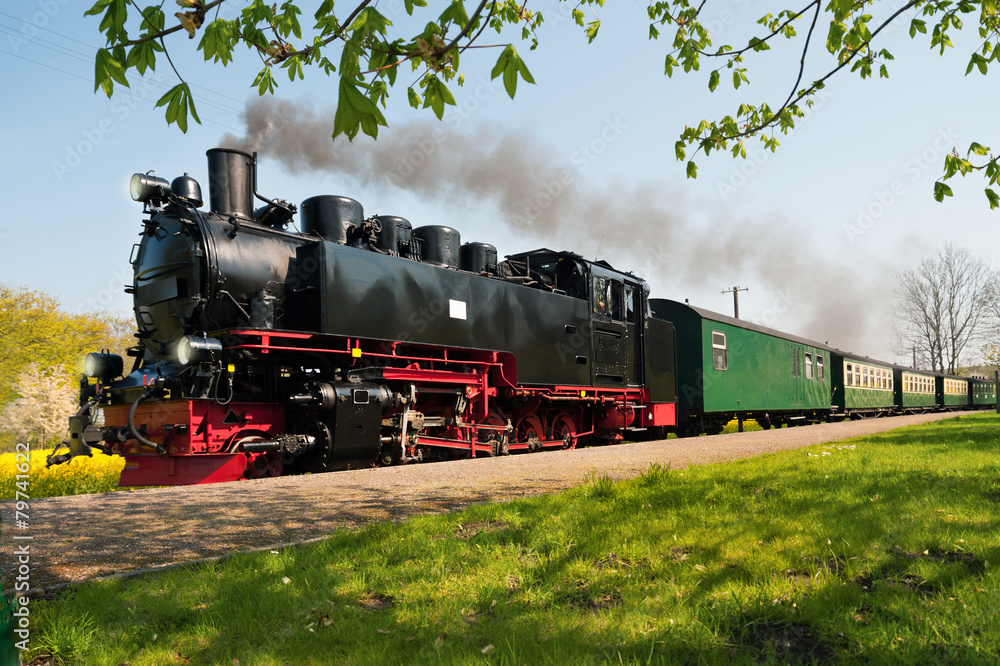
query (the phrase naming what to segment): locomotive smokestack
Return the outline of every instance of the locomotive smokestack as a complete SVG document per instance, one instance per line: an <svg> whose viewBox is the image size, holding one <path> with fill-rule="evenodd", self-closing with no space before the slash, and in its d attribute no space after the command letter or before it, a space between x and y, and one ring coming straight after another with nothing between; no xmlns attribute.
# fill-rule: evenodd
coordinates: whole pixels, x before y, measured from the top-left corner
<svg viewBox="0 0 1000 666"><path fill-rule="evenodd" d="M209 176L210 208L212 213L253 219L253 196L255 160L251 154L234 149L216 148L207 151Z"/></svg>

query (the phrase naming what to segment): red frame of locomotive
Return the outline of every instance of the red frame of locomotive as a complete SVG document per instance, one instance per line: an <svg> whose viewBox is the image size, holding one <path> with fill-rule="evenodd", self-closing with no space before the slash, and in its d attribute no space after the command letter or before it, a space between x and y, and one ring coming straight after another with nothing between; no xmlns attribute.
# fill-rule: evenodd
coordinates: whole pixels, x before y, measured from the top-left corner
<svg viewBox="0 0 1000 666"><path fill-rule="evenodd" d="M463 387L470 404L466 414L445 429L445 437L421 435L408 439L407 450L428 447L472 456L493 454L493 444L480 442L480 432L510 431L509 452L574 448L578 438L593 434L598 428L614 431L619 442L626 427L659 427L676 425L676 403L651 403L648 388L605 388L590 386L524 386L509 378L516 377L516 362L512 354L496 351L460 349L272 330L234 330L229 333L241 341L229 349L244 350L262 360L281 353L328 353L350 358L352 365L359 368L361 359L375 360L383 381L414 385L417 394L434 395L434 389ZM263 438L285 432L285 410L279 402L243 402L220 404L214 401L178 398L139 406L135 420L145 428L146 436L162 441L168 455L145 453L135 442L120 445L126 462L120 481L121 486L201 484L252 478L255 467L273 465L262 453L226 452L234 438L256 430ZM490 407L500 395L525 399L524 405L513 413L517 428ZM104 407L104 426L126 426L129 404ZM539 414L539 406L550 403L563 408L541 410L554 414L545 424ZM535 435L518 441L515 435L522 430ZM418 397L415 410L425 404Z"/></svg>

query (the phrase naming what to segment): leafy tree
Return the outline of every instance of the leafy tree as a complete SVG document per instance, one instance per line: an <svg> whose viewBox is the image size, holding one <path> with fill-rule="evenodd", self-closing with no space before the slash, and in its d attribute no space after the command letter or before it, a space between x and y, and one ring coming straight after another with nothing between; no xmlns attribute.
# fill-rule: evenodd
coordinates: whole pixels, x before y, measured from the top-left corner
<svg viewBox="0 0 1000 666"><path fill-rule="evenodd" d="M41 369L63 366L71 373L82 369L82 361L87 352L106 349L123 355L126 348L134 343L134 321L125 315L103 312L96 312L83 315L73 315L62 311L59 300L41 291L31 290L26 287L11 287L0 285L0 347L5 351L0 357L0 406L5 405L19 395L15 387L17 377L31 364L37 364Z"/></svg>
<svg viewBox="0 0 1000 666"><path fill-rule="evenodd" d="M994 367L996 369L1000 369L1000 345L994 344L989 344L984 346L983 351L984 358L987 364Z"/></svg>
<svg viewBox="0 0 1000 666"><path fill-rule="evenodd" d="M11 387L18 397L6 405L0 417L0 430L15 437L20 441L31 441L41 446L50 444L66 435L67 421L77 410L76 387L73 375L62 366L44 367L38 363L30 363L18 376Z"/></svg>
<svg viewBox="0 0 1000 666"><path fill-rule="evenodd" d="M534 83L526 64L512 43L485 46L478 43L487 28L501 35L513 31L534 50L543 14L513 0L452 1L430 8L425 0L401 0L410 19L401 23L424 28L399 28L369 0L349 4L338 12L332 0L324 0L303 29L301 8L292 0L275 5L254 0L233 19L219 18L219 8L228 0L177 0L184 10L168 18L161 3L140 8L134 0L98 0L86 13L101 16L100 28L107 42L96 54L95 86L110 96L116 84L128 86L130 69L141 75L155 68L161 55L169 59L166 40L200 36L197 46L205 58L226 67L243 47L264 64L251 85L262 95L275 92L281 69L293 83L314 69L338 79L338 105L332 132L352 139L361 131L375 138L386 121L382 112L401 67L421 72L416 82L406 84L409 104L415 108L430 108L440 120L447 104L455 105L452 87L464 84L459 62L469 49L491 47L501 50L490 76L502 78L506 90L513 99L519 79ZM689 124L675 143L676 159L686 161L687 177L697 177L696 154L727 150L735 157L747 158L746 141L756 136L772 152L779 146L777 135L790 132L818 92L845 70L864 78L888 78L893 54L881 45L890 26L906 25L911 38L924 40L943 55L952 45L952 35L963 30L978 30L977 46L970 54L966 73L986 74L999 55L1000 23L996 0L915 0L885 4L869 0L812 0L803 6L763 14L754 33L731 44L715 45L703 15L709 0L649 0L646 10L650 39L659 39L661 29L669 32L664 63L666 76L700 71L703 63L710 63L707 85L712 92L725 83L736 89L751 81L747 56L767 52L779 39L794 42L800 59L785 96L779 100L741 103L734 114ZM987 181L986 195L992 209L1000 205L996 190L1000 167L988 148L974 141L963 156L957 150L945 158L943 175L934 186L936 200L953 195L946 179L981 171ZM159 99L167 120L186 132L189 115L199 123L194 96L175 67L180 82ZM602 22L586 20L585 7L595 13L605 0L562 0L590 43L596 39Z"/></svg>
<svg viewBox="0 0 1000 666"><path fill-rule="evenodd" d="M949 244L936 256L923 259L916 271L907 271L899 275L896 290L896 333L899 340L899 352L907 355L912 351L922 366L941 372L955 374L967 349L986 334L991 306L997 293L997 279L985 261L976 257L968 250Z"/></svg>

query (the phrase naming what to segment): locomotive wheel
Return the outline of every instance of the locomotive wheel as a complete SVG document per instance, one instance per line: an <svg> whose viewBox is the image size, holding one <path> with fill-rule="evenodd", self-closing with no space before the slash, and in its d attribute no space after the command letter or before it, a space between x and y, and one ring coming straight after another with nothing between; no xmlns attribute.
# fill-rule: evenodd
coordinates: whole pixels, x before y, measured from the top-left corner
<svg viewBox="0 0 1000 666"><path fill-rule="evenodd" d="M544 428L541 421L537 415L533 413L529 413L519 419L515 428L515 442L518 444L528 443L528 451L534 451L539 446L538 442L544 439Z"/></svg>
<svg viewBox="0 0 1000 666"><path fill-rule="evenodd" d="M271 478L281 476L283 467L280 455L274 452L267 452L256 454L247 454L248 460L247 467L242 477L248 479Z"/></svg>
<svg viewBox="0 0 1000 666"><path fill-rule="evenodd" d="M247 460L246 468L243 473L242 478L249 479L277 477L281 475L284 467L281 459L281 455L276 452L267 452L265 453L244 453ZM239 452L242 444L263 441L269 439L265 433L258 431L243 431L233 436L225 449L230 452Z"/></svg>
<svg viewBox="0 0 1000 666"><path fill-rule="evenodd" d="M575 449L577 442L577 430L575 421L571 415L567 412L559 412L553 417L550 430L551 430L551 440L563 440L563 449Z"/></svg>
<svg viewBox="0 0 1000 666"><path fill-rule="evenodd" d="M492 449L490 455L494 456L501 455L507 455L509 452L509 436L506 431L502 432L494 430L483 430L478 432L478 443L483 444L492 443ZM489 414L481 423L481 425L500 427L506 427L507 423L507 419L499 412L495 410L491 410Z"/></svg>

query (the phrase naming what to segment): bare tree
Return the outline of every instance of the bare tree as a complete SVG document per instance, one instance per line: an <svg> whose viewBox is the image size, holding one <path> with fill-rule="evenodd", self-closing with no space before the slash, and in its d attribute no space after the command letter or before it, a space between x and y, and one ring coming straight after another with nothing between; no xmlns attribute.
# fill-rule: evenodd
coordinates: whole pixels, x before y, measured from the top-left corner
<svg viewBox="0 0 1000 666"><path fill-rule="evenodd" d="M969 250L948 244L939 254L923 259L916 270L903 272L897 276L895 326L900 353L909 356L912 351L920 365L941 372L954 373L967 350L986 335L997 289L997 278L985 261L973 255Z"/></svg>

